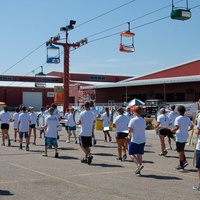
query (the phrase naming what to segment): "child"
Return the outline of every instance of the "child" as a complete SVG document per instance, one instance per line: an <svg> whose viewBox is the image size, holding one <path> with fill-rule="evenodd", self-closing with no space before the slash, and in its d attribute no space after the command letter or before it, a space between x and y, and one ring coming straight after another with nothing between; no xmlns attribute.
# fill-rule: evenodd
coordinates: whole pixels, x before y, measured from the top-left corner
<svg viewBox="0 0 200 200"><path fill-rule="evenodd" d="M188 131L192 130L193 128L193 124L191 120L186 116L184 116L185 111L185 107L181 105L182 106L179 106L177 110L179 115L175 120L174 125L175 127L171 129L172 132L176 132L176 148L179 155L179 160L180 164L176 167L174 168L178 170L182 170L189 164L186 160L185 154L184 152L185 144L187 140L188 136Z"/></svg>
<svg viewBox="0 0 200 200"><path fill-rule="evenodd" d="M46 117L45 121L45 125L41 128L48 129L45 132L45 151L43 155L44 156L48 156L47 154L47 150L48 146L54 146L55 150L55 158L58 158L59 155L57 149L58 146L57 141L57 127L59 126L59 122L58 118L54 115L54 108L52 107L49 108L49 113L50 115Z"/></svg>
<svg viewBox="0 0 200 200"><path fill-rule="evenodd" d="M110 143L112 139L109 132L109 128L111 119L111 114L110 116L109 108L107 107L105 107L105 111L102 116L103 122L103 126L104 138L105 138L104 142L107 142L107 136L109 137L109 141Z"/></svg>
<svg viewBox="0 0 200 200"><path fill-rule="evenodd" d="M200 116L199 114L197 124L197 128L196 133L198 138L198 142L196 148L196 168L198 169L199 183L198 185L193 186L193 189L196 190L200 191Z"/></svg>
<svg viewBox="0 0 200 200"><path fill-rule="evenodd" d="M26 151L29 151L29 141L28 137L29 125L31 121L29 114L26 112L26 108L24 105L22 108L22 112L19 116L18 127L20 142L20 146L19 149L22 150L23 136L26 138Z"/></svg>
<svg viewBox="0 0 200 200"><path fill-rule="evenodd" d="M18 124L19 116L20 112L19 114L20 111L18 106L15 110L16 111L13 115L13 120L14 124L13 122L14 134L14 142L16 142L17 134Z"/></svg>

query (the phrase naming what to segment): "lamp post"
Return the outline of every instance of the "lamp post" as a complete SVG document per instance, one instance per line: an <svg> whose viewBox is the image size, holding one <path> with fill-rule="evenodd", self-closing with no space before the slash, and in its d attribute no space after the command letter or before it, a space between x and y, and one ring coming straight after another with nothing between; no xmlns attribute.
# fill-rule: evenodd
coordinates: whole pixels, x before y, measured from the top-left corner
<svg viewBox="0 0 200 200"><path fill-rule="evenodd" d="M84 39L72 44L68 43L68 31L74 29L74 25L76 24L76 21L72 20L70 20L70 22L68 26L62 27L61 26L60 31L65 31L66 33L66 39L65 43L58 42L59 39L60 41L60 37L59 35L52 38L48 41L47 41L46 45L53 44L63 46L64 50L64 62L63 79L63 112L64 114L69 105L69 86L70 82L69 65L69 59L70 47L72 47L75 49L87 43L89 41L86 39Z"/></svg>

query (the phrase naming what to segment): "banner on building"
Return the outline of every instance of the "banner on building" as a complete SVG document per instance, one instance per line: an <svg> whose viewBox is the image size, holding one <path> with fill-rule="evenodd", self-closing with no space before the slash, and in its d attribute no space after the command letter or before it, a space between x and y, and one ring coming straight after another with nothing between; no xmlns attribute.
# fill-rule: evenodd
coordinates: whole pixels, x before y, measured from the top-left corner
<svg viewBox="0 0 200 200"><path fill-rule="evenodd" d="M63 102L63 87L61 86L54 86L54 103L58 104L62 104Z"/></svg>

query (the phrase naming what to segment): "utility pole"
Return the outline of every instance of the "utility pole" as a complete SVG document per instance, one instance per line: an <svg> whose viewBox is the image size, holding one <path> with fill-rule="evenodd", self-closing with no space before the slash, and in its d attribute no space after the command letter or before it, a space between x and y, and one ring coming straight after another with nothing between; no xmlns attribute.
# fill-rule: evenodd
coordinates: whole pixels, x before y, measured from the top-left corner
<svg viewBox="0 0 200 200"><path fill-rule="evenodd" d="M53 44L60 46L62 46L64 49L64 62L63 79L63 115L69 106L69 86L70 82L69 65L69 60L70 48L72 47L75 49L80 47L88 42L87 38L81 40L75 43L68 43L68 31L74 29L74 25L76 24L76 21L72 20L70 20L70 22L68 26L62 27L61 26L60 31L65 31L66 33L66 40L64 43L58 42L60 39L60 35L56 36L52 38L48 41L46 42L46 46Z"/></svg>

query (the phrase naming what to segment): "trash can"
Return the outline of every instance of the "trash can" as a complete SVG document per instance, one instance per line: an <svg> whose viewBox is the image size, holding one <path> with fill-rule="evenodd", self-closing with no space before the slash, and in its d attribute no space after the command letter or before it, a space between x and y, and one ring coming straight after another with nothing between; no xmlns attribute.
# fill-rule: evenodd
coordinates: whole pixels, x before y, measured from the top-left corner
<svg viewBox="0 0 200 200"><path fill-rule="evenodd" d="M101 119L97 119L95 125L95 129L98 130L102 130L103 128L103 120Z"/></svg>

